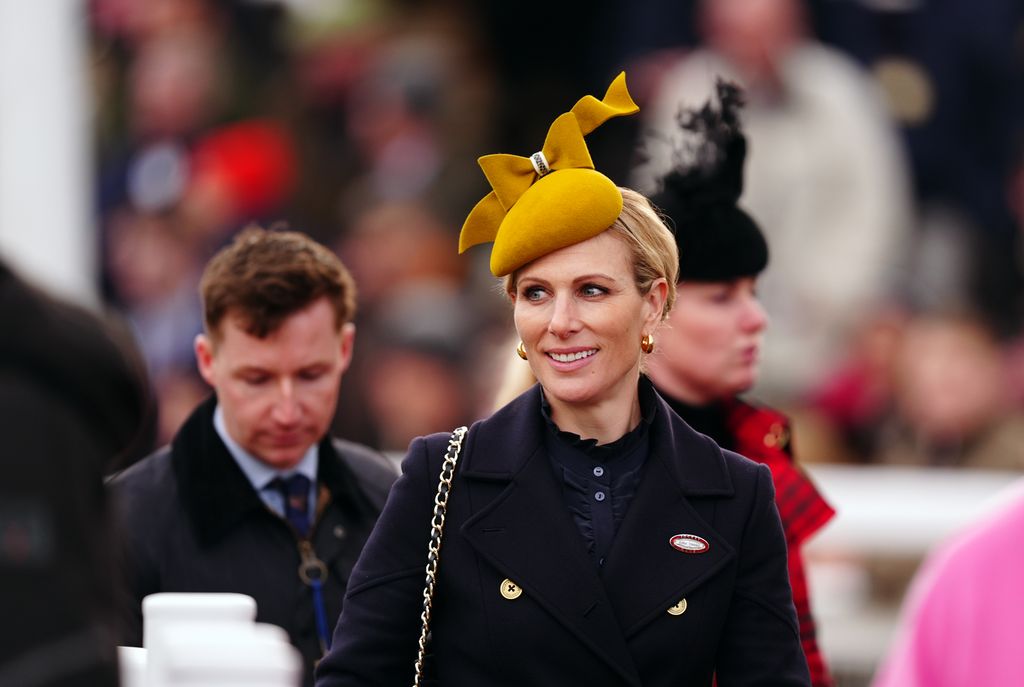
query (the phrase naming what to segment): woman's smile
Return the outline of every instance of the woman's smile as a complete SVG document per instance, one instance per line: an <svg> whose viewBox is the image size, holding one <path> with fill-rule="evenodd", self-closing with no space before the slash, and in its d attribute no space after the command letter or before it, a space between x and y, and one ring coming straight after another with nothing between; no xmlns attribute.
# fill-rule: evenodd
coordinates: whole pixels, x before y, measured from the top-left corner
<svg viewBox="0 0 1024 687"><path fill-rule="evenodd" d="M578 369L584 365L589 363L598 351L596 348L585 348L583 349L566 349L550 350L545 353L551 360L558 364L559 369L572 370ZM574 363L583 363L579 365L574 365Z"/></svg>

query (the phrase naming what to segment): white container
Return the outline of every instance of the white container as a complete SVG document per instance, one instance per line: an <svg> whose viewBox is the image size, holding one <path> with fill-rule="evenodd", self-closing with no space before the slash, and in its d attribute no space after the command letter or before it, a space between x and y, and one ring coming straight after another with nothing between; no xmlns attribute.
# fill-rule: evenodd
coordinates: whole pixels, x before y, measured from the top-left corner
<svg viewBox="0 0 1024 687"><path fill-rule="evenodd" d="M120 687L147 687L147 650L140 647L118 646L117 651L120 680Z"/></svg>
<svg viewBox="0 0 1024 687"><path fill-rule="evenodd" d="M156 654L150 657L146 687L299 687L302 681L303 669L301 654L289 643L287 633L279 627L266 624L210 626L180 623L167 625L156 630L153 639Z"/></svg>
<svg viewBox="0 0 1024 687"><path fill-rule="evenodd" d="M205 624L238 623L250 625L255 622L256 612L256 602L251 596L235 593L164 593L151 594L142 600L143 626L143 646L149 648L154 629L163 625L183 622Z"/></svg>

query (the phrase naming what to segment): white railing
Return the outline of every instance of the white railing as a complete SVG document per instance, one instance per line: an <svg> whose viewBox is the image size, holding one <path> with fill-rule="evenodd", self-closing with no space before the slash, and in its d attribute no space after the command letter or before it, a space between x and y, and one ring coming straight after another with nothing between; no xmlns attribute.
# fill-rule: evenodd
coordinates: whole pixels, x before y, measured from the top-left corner
<svg viewBox="0 0 1024 687"><path fill-rule="evenodd" d="M954 533L1006 501L1019 488L1024 475L1015 473L951 469L875 466L811 465L806 470L838 515L805 545L810 591L822 649L835 672L854 677L857 684L865 684L887 651L898 621L899 605L880 601L875 594L866 562L890 559L904 565L920 560Z"/></svg>

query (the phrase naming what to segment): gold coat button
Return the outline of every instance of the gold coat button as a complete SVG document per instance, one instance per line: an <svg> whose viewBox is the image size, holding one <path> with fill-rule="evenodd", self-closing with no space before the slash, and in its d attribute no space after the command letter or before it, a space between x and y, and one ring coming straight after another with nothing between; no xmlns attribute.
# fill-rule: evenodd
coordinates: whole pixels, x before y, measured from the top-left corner
<svg viewBox="0 0 1024 687"><path fill-rule="evenodd" d="M508 600L516 600L522 593L522 589L514 582L507 578L500 583L500 592L503 597Z"/></svg>
<svg viewBox="0 0 1024 687"><path fill-rule="evenodd" d="M678 602L674 605L670 607L667 611L670 615L677 616L682 615L686 611L687 607L687 600L684 598Z"/></svg>

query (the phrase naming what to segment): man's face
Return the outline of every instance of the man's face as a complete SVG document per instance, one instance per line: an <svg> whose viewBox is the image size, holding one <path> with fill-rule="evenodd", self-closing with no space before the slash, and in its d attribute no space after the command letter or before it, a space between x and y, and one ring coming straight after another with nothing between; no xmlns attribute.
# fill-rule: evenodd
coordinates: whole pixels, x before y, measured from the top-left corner
<svg viewBox="0 0 1024 687"><path fill-rule="evenodd" d="M240 327L237 316L229 312L222 322L216 343L203 333L197 337L195 347L200 374L215 389L228 432L238 444L259 460L275 468L286 469L297 464L310 446L318 442L327 432L334 415L342 376L351 361L355 327L349 323L337 330L333 308L324 297L286 318L278 329L262 340L250 335Z"/></svg>

